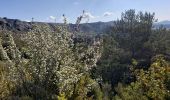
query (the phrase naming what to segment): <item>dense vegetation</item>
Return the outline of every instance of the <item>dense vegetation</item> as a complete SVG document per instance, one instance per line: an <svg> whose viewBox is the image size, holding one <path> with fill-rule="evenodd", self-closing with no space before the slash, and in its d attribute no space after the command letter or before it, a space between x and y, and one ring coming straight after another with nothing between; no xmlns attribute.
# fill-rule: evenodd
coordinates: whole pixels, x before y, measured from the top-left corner
<svg viewBox="0 0 170 100"><path fill-rule="evenodd" d="M73 32L69 32L67 24L51 28L50 24L39 24L33 23L30 30L22 34L16 33L12 31L1 29L0 34L1 39L0 40L0 99L5 100L80 100L153 100L166 100L170 99L170 31L162 27L153 30L153 24L155 21L154 13L142 12L135 13L135 10L128 10L121 14L121 19L114 22L114 26L105 31L105 33L96 36L94 35L88 36L78 31Z"/></svg>

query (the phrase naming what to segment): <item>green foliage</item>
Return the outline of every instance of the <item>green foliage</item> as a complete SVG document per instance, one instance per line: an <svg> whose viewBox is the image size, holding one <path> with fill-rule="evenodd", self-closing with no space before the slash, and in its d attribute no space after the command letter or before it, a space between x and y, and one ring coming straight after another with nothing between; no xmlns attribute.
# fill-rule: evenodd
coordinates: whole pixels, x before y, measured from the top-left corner
<svg viewBox="0 0 170 100"><path fill-rule="evenodd" d="M114 31L107 33L107 34L103 36L103 48L101 57L97 63L97 65L96 69L94 69L96 73L93 75L96 77L102 77L103 81L111 83L112 87L113 87L118 84L118 82L130 83L130 82L134 80L133 76L131 73L130 66L138 65L142 63L142 61L147 62L149 57L145 52L144 45L148 40L150 35L151 35L152 29L152 25L155 20L154 16L154 12L153 14L147 12L143 13L143 12L136 13L135 10L131 9L126 11L121 15L121 19L114 22L115 26L111 29Z"/></svg>
<svg viewBox="0 0 170 100"><path fill-rule="evenodd" d="M121 18L120 20L115 21L115 25L113 29L113 30L116 34L114 36L116 40L120 45L120 46L126 50L130 51L132 59L133 58L139 56L136 54L141 54L139 53L135 53L138 52L142 49L145 42L148 41L148 37L150 36L152 29L152 25L155 20L154 15L155 15L154 13L152 14L147 12L143 13L143 12L136 13L135 10L131 9L126 11L124 12L126 13L122 13ZM143 56L141 55L140 55L141 57Z"/></svg>
<svg viewBox="0 0 170 100"><path fill-rule="evenodd" d="M112 29L112 33L109 29L107 33L100 38L91 33L85 34L78 33L78 31L73 33L69 32L67 25L56 26L52 26L48 24L42 24L32 23L32 28L27 33L21 34L15 34L12 32L6 30L0 31L0 99L5 100L72 100L132 100L170 100L170 69L169 64L170 56L170 31L163 28L155 29L153 31L152 25L155 20L154 13L142 12L136 13L133 9L123 12L120 20L115 21ZM79 26L80 21L77 25Z"/></svg>
<svg viewBox="0 0 170 100"><path fill-rule="evenodd" d="M9 79L10 77L9 73L8 64L6 63L0 62L0 99L6 99L9 95L10 97L11 92L15 86L15 84Z"/></svg>
<svg viewBox="0 0 170 100"><path fill-rule="evenodd" d="M169 46L170 48L170 39L169 41L170 35L170 31L169 31L162 27L158 28L160 29L153 30L151 35L149 39L150 40L146 42L144 46L146 46L144 47L150 50L150 55L154 55L153 56L157 54L160 54L169 55L170 50Z"/></svg>
<svg viewBox="0 0 170 100"><path fill-rule="evenodd" d="M57 96L57 100L67 100L65 96L65 94L60 94Z"/></svg>
<svg viewBox="0 0 170 100"><path fill-rule="evenodd" d="M117 95L113 98L116 100L139 100L140 97L140 100L148 100L147 96L144 95L141 86L140 88L140 84L134 83L136 84L132 83L130 84L132 85L125 87L120 83L119 83L117 87L115 89L117 93Z"/></svg>
<svg viewBox="0 0 170 100"><path fill-rule="evenodd" d="M136 100L137 98L141 98L141 100L152 99L156 99L163 100L169 95L169 91L167 87L166 89L166 83L165 83L167 79L166 80L167 74L168 73L169 73L169 65L162 57L163 56L155 56L157 57L153 58L153 62L148 71L141 70L137 71L137 75L136 78L137 78L136 82L132 82L129 86L125 87L121 87L123 86L119 84L117 88L117 90L118 96L124 100L124 99L129 100Z"/></svg>
<svg viewBox="0 0 170 100"><path fill-rule="evenodd" d="M97 83L92 79L91 79L89 75L85 75L81 77L81 78L75 86L74 90L75 89L73 94L74 94L71 99L76 100L85 100L83 99L87 100L91 99L100 100L103 98L102 95L102 93Z"/></svg>
<svg viewBox="0 0 170 100"><path fill-rule="evenodd" d="M68 31L66 26L55 27L55 31L51 30L50 26L46 24L42 25L33 25L33 29L27 33L20 36L23 37L18 40L13 38L11 34L13 32L3 33L6 35L2 35L2 42L0 42L0 56L2 63L8 64L6 68L2 65L1 77L1 93L0 98L23 99L23 100L32 99L46 99L44 100L58 99L65 100L72 97L73 93L75 89L75 85L81 78L83 74L87 74L92 67L94 67L97 60L100 55L98 51L98 46L94 44L89 45L89 44L83 45L85 44L81 43L82 46L78 46L78 44L74 44L72 37L73 34ZM24 41L27 45L21 44L16 45L14 40L19 41ZM82 62L82 58L88 59ZM82 49L81 47L86 47Z"/></svg>

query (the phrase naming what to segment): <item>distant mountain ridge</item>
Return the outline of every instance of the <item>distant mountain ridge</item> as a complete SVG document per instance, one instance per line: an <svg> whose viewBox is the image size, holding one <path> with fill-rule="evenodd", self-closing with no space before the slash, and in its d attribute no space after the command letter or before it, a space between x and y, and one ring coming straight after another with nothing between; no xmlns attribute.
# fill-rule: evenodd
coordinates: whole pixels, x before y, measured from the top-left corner
<svg viewBox="0 0 170 100"><path fill-rule="evenodd" d="M31 26L32 22L21 21L21 20L16 19L0 18L0 29L4 29L18 31L27 31L32 28L32 24ZM105 30L106 30L114 25L114 22L112 21L108 22L102 22L86 23L80 24L80 29L82 32L89 33L89 32L92 33L101 33ZM59 25L63 25L60 23L53 23L37 22L33 22L33 23L42 24L48 24L52 27L51 28L53 28L53 26ZM74 31L74 29L76 25L74 24L69 24L70 30L70 31Z"/></svg>
<svg viewBox="0 0 170 100"><path fill-rule="evenodd" d="M32 28L32 22L21 21L17 19L16 19L0 18L0 29L5 29L15 31L20 31L22 32L27 31ZM81 32L86 33L96 33L94 34L98 33L97 34L103 33L111 29L111 27L115 26L114 25L114 21L109 21L111 22L102 22L86 23L80 24L80 28ZM155 23L154 24L154 28L159 28L161 25L168 29L170 29L170 21L163 21ZM39 22L35 22L33 23L42 24L49 24L53 30L53 27L59 25L63 25L60 23L49 23ZM70 31L72 31L73 32L76 25L74 24L69 24Z"/></svg>
<svg viewBox="0 0 170 100"><path fill-rule="evenodd" d="M164 28L170 29L170 21L169 20L166 20L162 21L154 23L154 27L157 28L159 28L161 26L166 27Z"/></svg>
<svg viewBox="0 0 170 100"><path fill-rule="evenodd" d="M170 20L163 20L165 21L161 21L154 24L160 24L165 25L169 24L170 26Z"/></svg>

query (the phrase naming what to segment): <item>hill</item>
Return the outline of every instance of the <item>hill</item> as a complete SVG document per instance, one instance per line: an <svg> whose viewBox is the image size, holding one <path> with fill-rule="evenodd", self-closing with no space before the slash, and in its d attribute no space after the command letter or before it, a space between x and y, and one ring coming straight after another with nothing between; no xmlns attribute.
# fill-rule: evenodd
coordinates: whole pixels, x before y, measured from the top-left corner
<svg viewBox="0 0 170 100"><path fill-rule="evenodd" d="M161 21L154 24L155 28L157 28L161 26L166 27L164 28L170 29L170 21L166 20L165 21Z"/></svg>
<svg viewBox="0 0 170 100"><path fill-rule="evenodd" d="M5 29L13 31L18 31L23 32L27 31L32 28L32 22L21 21L21 20L16 19L0 18L0 29ZM93 33L98 34L103 33L107 31L112 27L114 26L114 21L109 21L111 22L102 22L86 23L80 24L80 29L82 33ZM154 23L154 28L159 28L161 26L166 27L164 28L170 29L170 21L164 21L160 22ZM59 25L63 25L60 23L53 23L37 22L33 22L41 25L42 24L48 24L52 27L50 28L53 29L53 27ZM74 27L77 25L74 24L69 24L69 28L72 33L74 31Z"/></svg>

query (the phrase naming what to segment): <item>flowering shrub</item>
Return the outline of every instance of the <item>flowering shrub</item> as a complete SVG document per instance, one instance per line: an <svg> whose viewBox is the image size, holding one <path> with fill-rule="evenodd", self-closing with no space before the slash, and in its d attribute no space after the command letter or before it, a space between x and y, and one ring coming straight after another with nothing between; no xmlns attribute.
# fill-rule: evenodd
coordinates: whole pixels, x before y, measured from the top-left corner
<svg viewBox="0 0 170 100"><path fill-rule="evenodd" d="M78 46L73 43L72 34L68 32L66 26L60 26L56 27L55 31L51 30L49 26L48 25L44 25L40 26L41 25L35 25L33 29L24 38L27 42L29 46L29 49L32 55L32 59L30 61L29 67L29 72L30 74L38 84L42 84L46 86L52 81L53 82L52 84L56 86L58 89L58 94L63 94L63 93L68 96L68 97L72 95L73 93L74 84L76 84L82 75L86 72L91 69L92 66L94 66L97 60L99 52L93 50L97 48L91 49L94 47L89 47L85 49L81 53L77 53L77 51L81 49L80 48L74 46ZM90 61L94 61L89 64L85 59L82 63L79 59L83 58L84 56L88 56L85 58ZM88 58L89 54L93 55L92 56ZM83 69L87 69L85 71L81 70ZM84 55L82 58L82 54L84 54Z"/></svg>
<svg viewBox="0 0 170 100"><path fill-rule="evenodd" d="M2 41L0 44L0 60L3 64L0 68L1 75L0 84L2 84L0 88L2 95L0 95L0 98L8 98L15 99L19 98L46 99L57 99L66 98L64 99L70 98L74 95L76 86L80 81L88 81L86 80L82 80L82 77L87 75L92 68L94 67L97 60L100 56L100 52L99 49L100 45L95 43L97 42L91 39L91 44L87 44L85 41L79 42L75 42L73 38L75 34L78 34L78 32L74 33L70 33L67 29L67 25L57 26L53 27L53 29L47 24L32 24L32 28L27 34L22 34L19 38L11 32L7 31L2 33ZM93 83L89 83L84 88L90 89L86 91L92 91L91 88L97 87L92 84L98 84L92 79L88 79L94 81ZM4 71L4 63L6 67ZM19 45L15 44L19 42ZM8 84L4 84L5 81ZM8 85L11 88L7 88Z"/></svg>

